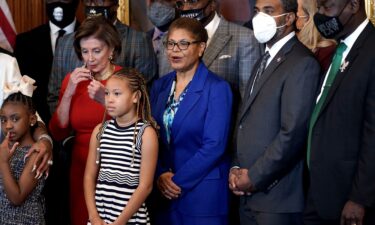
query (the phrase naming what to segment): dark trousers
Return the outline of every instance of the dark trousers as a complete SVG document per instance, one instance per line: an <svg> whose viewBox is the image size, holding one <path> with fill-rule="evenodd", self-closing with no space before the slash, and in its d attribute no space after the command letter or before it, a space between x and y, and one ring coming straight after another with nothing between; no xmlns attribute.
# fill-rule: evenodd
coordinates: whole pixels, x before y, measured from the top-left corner
<svg viewBox="0 0 375 225"><path fill-rule="evenodd" d="M45 197L46 203L46 225L70 225L69 202L69 176L70 164L71 156L72 142L67 143L66 145L62 146L61 143L56 142L54 143L53 158L53 164L50 168L50 172L43 191Z"/></svg>
<svg viewBox="0 0 375 225"><path fill-rule="evenodd" d="M240 215L240 224L243 225L301 225L303 224L302 219L302 213L271 213L255 211L251 210L240 205L239 213Z"/></svg>
<svg viewBox="0 0 375 225"><path fill-rule="evenodd" d="M335 220L328 220L321 217L317 212L316 207L310 195L307 198L305 210L303 216L304 225L340 225L340 217ZM363 220L363 225L375 225L375 209L373 208L366 208L364 222Z"/></svg>

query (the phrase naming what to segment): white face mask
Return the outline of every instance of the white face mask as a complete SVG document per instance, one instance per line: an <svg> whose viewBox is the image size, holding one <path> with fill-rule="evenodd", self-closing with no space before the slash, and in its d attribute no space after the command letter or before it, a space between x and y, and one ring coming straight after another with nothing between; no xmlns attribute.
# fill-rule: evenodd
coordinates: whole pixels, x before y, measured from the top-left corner
<svg viewBox="0 0 375 225"><path fill-rule="evenodd" d="M286 26L286 24L283 25L278 27L274 18L286 15L289 13L285 13L280 15L275 16L271 16L267 14L262 12L258 12L252 20L253 26L254 35L257 40L261 43L265 43L272 39L276 33L277 29Z"/></svg>

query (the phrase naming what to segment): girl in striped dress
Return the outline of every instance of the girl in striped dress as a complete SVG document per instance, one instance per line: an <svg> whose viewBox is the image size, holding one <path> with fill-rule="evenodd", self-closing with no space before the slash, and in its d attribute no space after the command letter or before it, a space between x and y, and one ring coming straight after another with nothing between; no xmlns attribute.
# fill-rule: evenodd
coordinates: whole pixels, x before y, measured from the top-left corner
<svg viewBox="0 0 375 225"><path fill-rule="evenodd" d="M84 178L84 186L85 198L89 215L89 224L130 224L135 225L150 224L150 221L145 201L152 189L153 179L157 161L158 145L156 130L156 123L151 116L149 101L145 82L140 73L133 69L124 68L111 76L107 82L105 92L105 100L106 112L113 118L97 125L92 134Z"/></svg>

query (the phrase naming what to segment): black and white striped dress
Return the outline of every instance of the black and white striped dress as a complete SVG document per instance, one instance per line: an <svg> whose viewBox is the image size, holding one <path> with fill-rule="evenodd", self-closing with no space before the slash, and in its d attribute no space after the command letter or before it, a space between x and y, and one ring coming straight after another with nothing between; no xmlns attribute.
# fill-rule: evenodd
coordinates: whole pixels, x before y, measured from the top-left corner
<svg viewBox="0 0 375 225"><path fill-rule="evenodd" d="M96 207L100 216L106 223L110 223L114 222L124 209L139 183L141 156L141 140L144 130L149 124L139 121L136 126L136 143L134 153L132 147L135 124L125 127L120 127L113 118L106 125L100 140L100 167L97 182L95 194ZM144 202L139 209L128 222L127 224L137 225L146 224L150 224L148 212Z"/></svg>

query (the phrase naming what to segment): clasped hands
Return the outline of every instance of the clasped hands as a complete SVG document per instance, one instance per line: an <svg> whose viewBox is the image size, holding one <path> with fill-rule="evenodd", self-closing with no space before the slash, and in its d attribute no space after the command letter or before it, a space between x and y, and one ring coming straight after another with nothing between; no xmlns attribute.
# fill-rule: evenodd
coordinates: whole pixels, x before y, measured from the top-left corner
<svg viewBox="0 0 375 225"><path fill-rule="evenodd" d="M252 183L248 175L248 169L242 168L232 168L229 173L229 188L234 194L238 196L247 195L251 195L251 193L255 191L255 188Z"/></svg>
<svg viewBox="0 0 375 225"><path fill-rule="evenodd" d="M175 199L179 197L181 193L181 188L175 184L172 180L172 177L175 175L171 172L166 172L162 174L161 174L157 180L157 186L160 191L163 195L165 197L170 200L173 199Z"/></svg>

